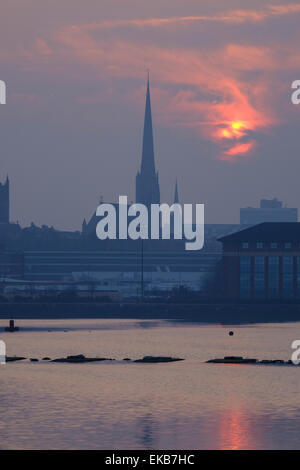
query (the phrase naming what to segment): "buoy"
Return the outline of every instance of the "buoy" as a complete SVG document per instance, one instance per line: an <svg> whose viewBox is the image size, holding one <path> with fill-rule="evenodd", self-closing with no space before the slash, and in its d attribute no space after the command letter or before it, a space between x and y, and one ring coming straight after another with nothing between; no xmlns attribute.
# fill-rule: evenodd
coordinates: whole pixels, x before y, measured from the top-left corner
<svg viewBox="0 0 300 470"><path fill-rule="evenodd" d="M234 334L234 332L233 331L229 331L229 336L233 336Z"/></svg>
<svg viewBox="0 0 300 470"><path fill-rule="evenodd" d="M7 327L5 327L5 331L8 332L14 332L19 331L19 327L16 327L13 319L12 318L9 322L9 326Z"/></svg>

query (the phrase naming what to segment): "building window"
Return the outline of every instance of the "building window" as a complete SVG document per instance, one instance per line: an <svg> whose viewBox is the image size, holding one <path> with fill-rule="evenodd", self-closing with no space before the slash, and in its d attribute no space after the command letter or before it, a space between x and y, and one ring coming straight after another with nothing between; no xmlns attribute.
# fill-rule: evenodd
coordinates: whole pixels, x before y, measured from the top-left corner
<svg viewBox="0 0 300 470"><path fill-rule="evenodd" d="M268 278L268 292L269 298L275 299L279 298L279 257L275 256L271 256L269 257L268 270L269 275Z"/></svg>
<svg viewBox="0 0 300 470"><path fill-rule="evenodd" d="M263 256L256 256L255 258L254 271L254 297L257 298L264 298L265 296L265 257Z"/></svg>
<svg viewBox="0 0 300 470"><path fill-rule="evenodd" d="M278 246L279 245L275 242L272 242L270 245L271 249L276 249Z"/></svg>
<svg viewBox="0 0 300 470"><path fill-rule="evenodd" d="M258 249L262 249L263 247L263 243L261 242L257 242L256 245L257 250Z"/></svg>
<svg viewBox="0 0 300 470"><path fill-rule="evenodd" d="M283 298L289 298L293 297L293 257L291 256L283 256L282 259L282 267L283 275L282 282L283 294Z"/></svg>
<svg viewBox="0 0 300 470"><path fill-rule="evenodd" d="M244 249L248 249L249 247L249 243L247 242L243 242L242 245L243 250Z"/></svg>
<svg viewBox="0 0 300 470"><path fill-rule="evenodd" d="M292 243L288 242L284 243L284 248L287 249L291 249L292 247Z"/></svg>
<svg viewBox="0 0 300 470"><path fill-rule="evenodd" d="M243 298L250 298L251 294L251 257L249 256L242 256L240 259L240 297Z"/></svg>

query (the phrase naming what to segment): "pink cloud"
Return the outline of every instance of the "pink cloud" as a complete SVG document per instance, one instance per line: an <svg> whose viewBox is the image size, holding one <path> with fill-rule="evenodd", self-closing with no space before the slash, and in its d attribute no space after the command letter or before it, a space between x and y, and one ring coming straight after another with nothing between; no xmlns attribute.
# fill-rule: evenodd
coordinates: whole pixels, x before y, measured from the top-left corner
<svg viewBox="0 0 300 470"><path fill-rule="evenodd" d="M148 27L156 28L172 26L178 27L180 24L204 22L208 22L240 24L250 22L260 22L270 18L281 16L286 16L294 13L300 13L300 5L296 3L292 3L287 5L269 5L258 10L245 9L229 10L218 14L208 15L173 16L171 17L157 17L141 19L137 18L132 19L104 21L90 23L82 26L87 31L95 31L101 29L109 29L127 27L143 28Z"/></svg>
<svg viewBox="0 0 300 470"><path fill-rule="evenodd" d="M222 160L230 162L234 162L238 157L244 156L252 152L255 146L256 145L254 141L249 141L251 142L243 143L239 143L234 145L227 150L222 154L221 159Z"/></svg>
<svg viewBox="0 0 300 470"><path fill-rule="evenodd" d="M37 38L35 42L35 45L37 53L41 55L46 56L50 55L52 52L51 48L49 46L45 40L41 38Z"/></svg>
<svg viewBox="0 0 300 470"><path fill-rule="evenodd" d="M258 79L243 78L244 72L255 71L265 72L280 69L282 60L268 46L259 46L231 44L210 51L181 48L168 49L156 46L120 41L107 41L95 39L84 27L74 26L58 31L55 39L59 44L61 54L71 55L73 59L92 67L96 74L107 75L118 79L123 77L144 78L146 69L150 66L152 79L163 86L172 84L178 87L190 88L171 93L165 101L158 100L158 111L165 124L193 128L205 138L211 140L224 148L224 155L231 155L228 143L232 139L232 155L239 155L234 150L239 147L241 154L251 150L254 146L243 143L237 148L236 141L247 138L252 133L258 131L263 132L278 123L279 119L272 106L265 104L269 95L268 82L263 75Z"/></svg>
<svg viewBox="0 0 300 470"><path fill-rule="evenodd" d="M159 119L164 125L191 129L217 145L216 155L223 151L224 160L250 153L254 147L255 132L267 132L280 121L277 102L271 89L276 86L277 90L284 92L279 78L275 78L274 73L284 70L293 70L300 65L300 58L296 45L288 43L272 46L265 44L242 44L234 42L205 49L186 47L169 47L150 45L138 41L132 42L101 34L103 29L131 26L141 28L194 23L203 21L232 23L257 22L270 18L300 13L300 5L292 3L287 5L270 5L259 10L235 10L216 15L137 19L95 22L87 24L66 26L58 30L49 39L40 37L35 40L32 50L21 50L27 67L37 68L42 64L46 64L51 74L70 75L70 80L75 79L70 73L80 64L80 71L84 69L86 79L92 75L94 80L107 78L106 90L110 92L79 97L78 101L82 104L101 102L114 94L113 80L145 78L147 68L151 68L151 78L154 85L152 96ZM144 88L142 94L139 89L135 97L141 105L144 99Z"/></svg>

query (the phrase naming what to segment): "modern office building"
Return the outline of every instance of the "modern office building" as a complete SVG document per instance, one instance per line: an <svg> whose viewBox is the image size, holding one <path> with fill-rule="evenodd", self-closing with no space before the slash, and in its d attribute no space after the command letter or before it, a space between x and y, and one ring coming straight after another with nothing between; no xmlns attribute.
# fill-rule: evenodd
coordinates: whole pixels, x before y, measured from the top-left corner
<svg viewBox="0 0 300 470"><path fill-rule="evenodd" d="M249 207L240 209L240 225L254 225L259 224L265 222L298 222L298 210L294 208L283 207L283 203L275 198L271 200L263 199L260 202L260 208L255 208Z"/></svg>
<svg viewBox="0 0 300 470"><path fill-rule="evenodd" d="M222 274L222 285L223 295L228 298L237 299L300 299L300 223L292 223L263 223L218 239L223 243L223 255L221 264Z"/></svg>

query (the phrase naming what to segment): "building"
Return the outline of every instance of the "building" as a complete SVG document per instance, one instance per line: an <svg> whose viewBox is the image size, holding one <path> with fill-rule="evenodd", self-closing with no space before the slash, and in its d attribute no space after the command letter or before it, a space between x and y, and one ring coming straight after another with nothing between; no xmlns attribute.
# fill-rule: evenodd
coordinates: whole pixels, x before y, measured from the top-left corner
<svg viewBox="0 0 300 470"><path fill-rule="evenodd" d="M215 278L216 267L220 262L222 257L221 246L217 238L236 231L240 227L236 225L206 225L205 227L205 246L202 250L194 252L184 250L184 243L180 240L143 240L107 240L101 241L96 239L87 238L86 245L83 239L81 249L45 250L36 248L24 251L24 279L31 282L44 281L95 282L103 287L119 291L125 296L135 296L141 293L142 279L145 292L156 291L168 291L183 286L189 289L201 292L205 295L210 282Z"/></svg>
<svg viewBox="0 0 300 470"><path fill-rule="evenodd" d="M254 225L259 224L265 222L298 222L298 212L296 208L291 208L283 207L283 203L275 198L271 200L263 199L260 202L260 208L255 208L249 207L240 209L240 225Z"/></svg>
<svg viewBox="0 0 300 470"><path fill-rule="evenodd" d="M123 295L117 290L108 289L104 286L99 285L98 283L69 281L30 281L11 279L2 279L0 286L0 296L12 301L16 300L23 301L26 299L43 301L52 299L54 301L66 301L73 302L77 300L100 301L108 301L121 302Z"/></svg>
<svg viewBox="0 0 300 470"><path fill-rule="evenodd" d="M114 289L129 297L140 295L142 289L146 291L168 291L183 286L191 290L200 291L204 290L207 280L213 278L216 265L221 258L220 253L211 253L193 252L175 249L154 251L152 246L149 252L146 243L142 251L141 239L135 243L136 250L127 250L83 251L33 251L24 253L24 280L29 281L47 281L92 282L107 289Z"/></svg>
<svg viewBox="0 0 300 470"><path fill-rule="evenodd" d="M141 168L136 177L136 202L141 203L149 207L152 204L160 204L160 191L158 177L155 167L153 133L151 108L150 91L149 78L148 76L147 88L145 112L144 127L143 137L142 154Z"/></svg>
<svg viewBox="0 0 300 470"><path fill-rule="evenodd" d="M10 186L8 177L8 175L4 184L0 183L0 224L9 224L9 218L10 220L9 211L9 198Z"/></svg>
<svg viewBox="0 0 300 470"><path fill-rule="evenodd" d="M136 202L143 204L149 208L151 204L160 204L160 191L158 175L155 165L154 145L152 119L150 88L149 77L148 75L147 85L144 123L142 147L141 166L136 176ZM96 237L96 226L99 221L95 211L88 222L84 219L82 226L82 232L83 236L91 236ZM174 198L175 196L175 202L178 202L178 185L176 180ZM119 209L117 204L111 203L114 205L117 215Z"/></svg>
<svg viewBox="0 0 300 470"><path fill-rule="evenodd" d="M12 252L3 250L1 246L0 251L0 283L5 279L11 279L9 278L18 279L22 279L24 275L24 257L23 253Z"/></svg>
<svg viewBox="0 0 300 470"><path fill-rule="evenodd" d="M235 299L267 299L271 300L280 299L300 299L300 223L292 223L263 223L223 237L219 239L223 245L223 255L221 265L222 290L225 297Z"/></svg>

